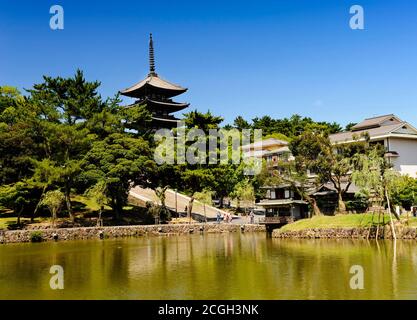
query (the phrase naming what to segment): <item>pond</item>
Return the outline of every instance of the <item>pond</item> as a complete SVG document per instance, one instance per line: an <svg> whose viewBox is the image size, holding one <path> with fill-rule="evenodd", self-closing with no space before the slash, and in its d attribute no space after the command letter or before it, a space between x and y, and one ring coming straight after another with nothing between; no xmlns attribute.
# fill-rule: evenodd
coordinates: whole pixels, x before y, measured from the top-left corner
<svg viewBox="0 0 417 320"><path fill-rule="evenodd" d="M98 240L31 244L0 245L0 299L417 299L417 247L415 242L366 241L350 240L284 240L267 238L265 234L231 233L225 234L186 235L182 236L132 238L102 241ZM49 283L52 276L49 272L52 265L61 265L64 271L64 290L52 290ZM362 266L364 273L364 290L352 290L350 284L352 276L350 272L353 265Z"/></svg>

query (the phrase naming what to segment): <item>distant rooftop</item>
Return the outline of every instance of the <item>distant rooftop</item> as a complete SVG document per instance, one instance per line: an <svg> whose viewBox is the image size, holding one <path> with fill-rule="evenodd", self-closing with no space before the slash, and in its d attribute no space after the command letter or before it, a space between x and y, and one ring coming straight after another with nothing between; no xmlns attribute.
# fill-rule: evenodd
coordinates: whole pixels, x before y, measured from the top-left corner
<svg viewBox="0 0 417 320"><path fill-rule="evenodd" d="M271 147L287 146L289 143L286 141L273 138L269 138L269 139L258 141L254 143L242 146L243 151L254 150L271 149Z"/></svg>
<svg viewBox="0 0 417 320"><path fill-rule="evenodd" d="M356 131L361 130L384 126L388 125L397 124L404 122L393 114L388 114L390 115L376 116L378 117L368 118L363 121L352 127L352 131Z"/></svg>
<svg viewBox="0 0 417 320"><path fill-rule="evenodd" d="M286 153L290 153L291 151L288 146L284 146L284 147L277 148L269 151L265 151L263 155L264 156L279 154Z"/></svg>
<svg viewBox="0 0 417 320"><path fill-rule="evenodd" d="M401 135L417 139L417 129L416 129L408 123L402 120L393 114L380 116L366 119L353 127L352 126L352 131L343 132L331 135L330 136L331 143L337 143L350 142L359 139L363 139L363 136L367 134L372 140L389 136Z"/></svg>

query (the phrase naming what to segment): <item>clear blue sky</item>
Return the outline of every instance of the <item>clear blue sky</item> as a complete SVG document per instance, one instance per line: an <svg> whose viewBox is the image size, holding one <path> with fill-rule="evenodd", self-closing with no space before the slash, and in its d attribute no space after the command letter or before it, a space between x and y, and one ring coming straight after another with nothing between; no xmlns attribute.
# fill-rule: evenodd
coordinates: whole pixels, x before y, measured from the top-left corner
<svg viewBox="0 0 417 320"><path fill-rule="evenodd" d="M380 0L294 0L248 1L240 0L180 1L132 1L68 1L11 1L0 0L0 84L28 88L41 80L42 75L71 76L77 68L83 69L88 80L99 80L103 83L100 91L103 96L110 96L142 79L148 73L148 33L154 33L157 72L166 79L189 88L189 92L177 98L191 103L193 108L203 111L209 110L231 122L238 114L250 119L257 116L288 117L295 113L321 121L356 122L365 117L392 112L417 126L417 1L403 0L390 1ZM49 7L54 4L63 5L65 12L65 30L53 32L49 27ZM365 10L365 31L354 31L349 28L349 7L355 4L361 4Z"/></svg>

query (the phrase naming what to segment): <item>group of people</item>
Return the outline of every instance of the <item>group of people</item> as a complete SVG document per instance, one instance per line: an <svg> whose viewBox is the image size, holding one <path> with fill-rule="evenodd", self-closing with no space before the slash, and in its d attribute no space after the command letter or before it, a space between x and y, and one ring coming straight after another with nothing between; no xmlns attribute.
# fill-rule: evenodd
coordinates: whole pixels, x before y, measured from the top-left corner
<svg viewBox="0 0 417 320"><path fill-rule="evenodd" d="M228 212L226 212L223 216L223 221L226 223L231 223L233 218L231 214ZM255 211L251 210L248 216L250 220L250 224L254 224L255 217L254 212ZM220 223L222 219L222 215L221 215L220 211L217 211L216 217L217 219L217 223Z"/></svg>
<svg viewBox="0 0 417 320"><path fill-rule="evenodd" d="M227 212L223 215L223 221L226 223L231 223L233 218L231 214ZM220 223L222 218L220 211L217 211L216 217L217 219L217 223Z"/></svg>

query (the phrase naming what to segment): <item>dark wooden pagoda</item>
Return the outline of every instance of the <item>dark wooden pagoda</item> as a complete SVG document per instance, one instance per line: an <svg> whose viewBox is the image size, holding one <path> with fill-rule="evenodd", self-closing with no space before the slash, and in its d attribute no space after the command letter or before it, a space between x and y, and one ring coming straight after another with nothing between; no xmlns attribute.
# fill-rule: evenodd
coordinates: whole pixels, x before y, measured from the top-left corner
<svg viewBox="0 0 417 320"><path fill-rule="evenodd" d="M177 125L180 120L171 114L172 113L180 111L188 107L189 103L181 103L175 102L171 99L187 91L187 89L167 81L158 76L155 70L155 60L152 34L150 34L149 49L149 73L146 78L131 87L120 92L122 95L136 99L136 101L128 107L133 107L141 105L146 105L148 109L152 114L152 128L155 129L166 128L171 129L177 126Z"/></svg>

